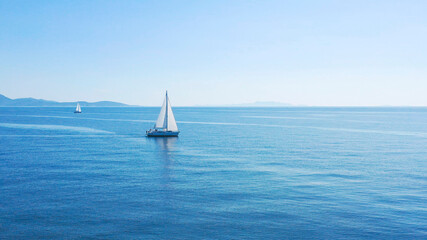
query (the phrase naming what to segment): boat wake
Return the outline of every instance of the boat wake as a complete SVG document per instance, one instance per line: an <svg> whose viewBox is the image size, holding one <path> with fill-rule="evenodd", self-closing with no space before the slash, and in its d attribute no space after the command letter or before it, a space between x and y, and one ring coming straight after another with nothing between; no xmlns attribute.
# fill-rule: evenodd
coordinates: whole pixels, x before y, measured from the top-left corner
<svg viewBox="0 0 427 240"><path fill-rule="evenodd" d="M90 133L109 134L114 134L111 132L107 131L84 127L79 127L60 125L51 125L31 124L20 124L4 123L0 123L0 127L10 128L21 129L25 129L46 130L54 130L71 131L83 133Z"/></svg>

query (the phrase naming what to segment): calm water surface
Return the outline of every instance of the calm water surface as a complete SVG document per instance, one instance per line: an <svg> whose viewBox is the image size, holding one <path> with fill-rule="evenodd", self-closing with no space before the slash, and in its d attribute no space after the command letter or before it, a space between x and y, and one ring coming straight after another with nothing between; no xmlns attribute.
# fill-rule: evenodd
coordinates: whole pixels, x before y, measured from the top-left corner
<svg viewBox="0 0 427 240"><path fill-rule="evenodd" d="M181 133L179 138L153 139L144 137L145 130L153 126L160 108L84 108L82 114L73 114L74 108L0 108L0 239L294 239L427 239L427 108L308 108L173 108Z"/></svg>

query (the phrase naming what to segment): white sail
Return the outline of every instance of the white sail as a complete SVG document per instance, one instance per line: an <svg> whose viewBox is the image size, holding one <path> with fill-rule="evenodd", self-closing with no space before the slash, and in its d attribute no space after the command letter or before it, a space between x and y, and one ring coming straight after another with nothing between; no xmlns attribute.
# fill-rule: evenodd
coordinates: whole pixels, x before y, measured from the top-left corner
<svg viewBox="0 0 427 240"><path fill-rule="evenodd" d="M167 112L167 130L172 131L178 131L178 129L173 113L171 105L169 100L167 96L168 105Z"/></svg>
<svg viewBox="0 0 427 240"><path fill-rule="evenodd" d="M77 103L77 106L75 111L77 112L81 112L81 108L79 103Z"/></svg>
<svg viewBox="0 0 427 240"><path fill-rule="evenodd" d="M155 127L157 129L163 129L167 128L166 124L168 123L165 121L166 113L166 99L165 99L162 106L160 113L156 122Z"/></svg>
<svg viewBox="0 0 427 240"><path fill-rule="evenodd" d="M172 110L170 102L166 91L166 96L161 109L160 113L156 122L155 127L157 129L161 129L169 131L178 131L178 129Z"/></svg>

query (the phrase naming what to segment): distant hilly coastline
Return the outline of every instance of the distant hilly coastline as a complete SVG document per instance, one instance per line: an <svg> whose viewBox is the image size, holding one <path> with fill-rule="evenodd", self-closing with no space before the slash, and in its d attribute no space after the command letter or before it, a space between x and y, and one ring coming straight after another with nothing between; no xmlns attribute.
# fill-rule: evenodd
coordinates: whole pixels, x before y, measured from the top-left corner
<svg viewBox="0 0 427 240"><path fill-rule="evenodd" d="M5 107L59 107L63 107L76 106L77 102L59 102L47 100L30 98L23 98L11 99L5 96L0 94L0 106ZM132 106L117 102L108 101L90 102L82 101L78 101L82 107L119 107Z"/></svg>
<svg viewBox="0 0 427 240"><path fill-rule="evenodd" d="M48 100L31 98L22 98L12 99L0 94L0 107L75 107L78 102L60 102ZM259 100L258 102L237 104L221 105L197 105L194 107L279 107L296 106L288 103L275 102L267 101L263 102ZM78 101L82 107L131 107L136 105L130 105L122 103L110 101L100 101L96 102Z"/></svg>

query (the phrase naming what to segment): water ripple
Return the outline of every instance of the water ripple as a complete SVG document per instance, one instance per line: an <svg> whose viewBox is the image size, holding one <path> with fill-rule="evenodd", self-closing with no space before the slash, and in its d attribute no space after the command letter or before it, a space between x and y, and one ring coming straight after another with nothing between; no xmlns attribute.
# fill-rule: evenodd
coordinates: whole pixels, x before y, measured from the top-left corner
<svg viewBox="0 0 427 240"><path fill-rule="evenodd" d="M0 127L10 128L21 129L25 129L46 130L52 130L67 131L71 131L83 133L97 133L108 134L112 134L112 132L90 128L84 127L79 127L60 125L51 125L31 124L20 124L4 123L0 123Z"/></svg>

